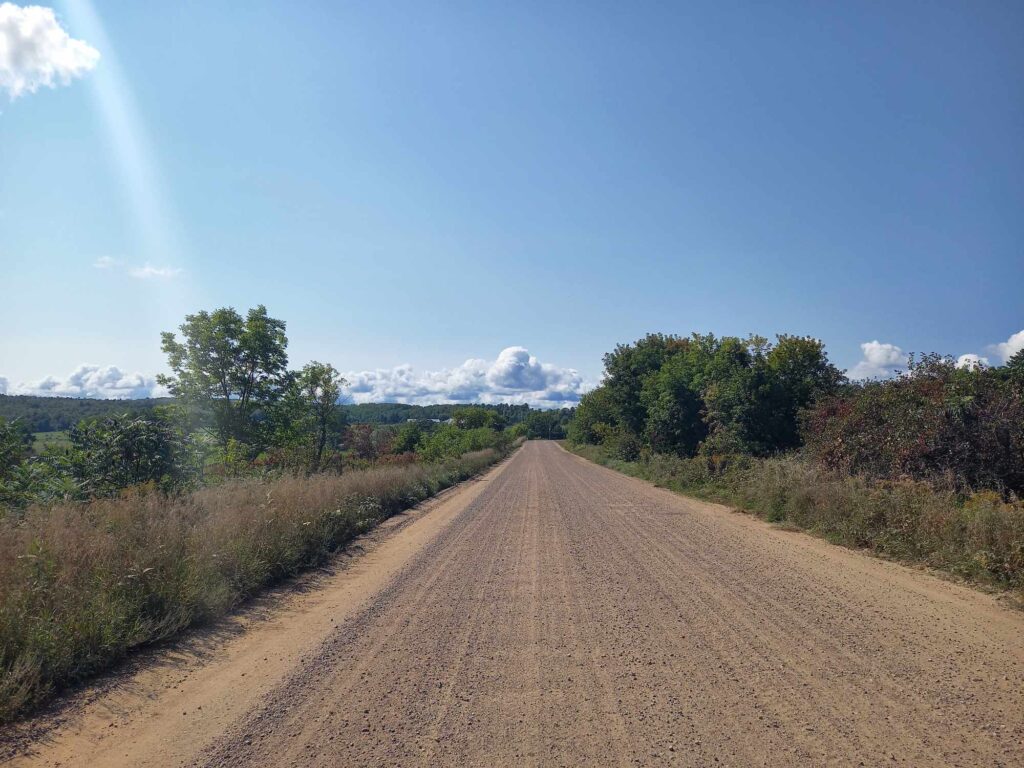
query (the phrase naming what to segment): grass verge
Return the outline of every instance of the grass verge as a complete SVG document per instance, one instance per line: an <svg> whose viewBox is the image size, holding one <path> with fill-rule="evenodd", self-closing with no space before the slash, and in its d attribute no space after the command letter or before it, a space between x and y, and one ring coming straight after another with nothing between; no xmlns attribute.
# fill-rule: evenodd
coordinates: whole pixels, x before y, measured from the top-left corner
<svg viewBox="0 0 1024 768"><path fill-rule="evenodd" d="M186 627L224 615L247 598L278 581L317 564L384 519L478 473L504 456L491 448L442 463L384 467L349 473L228 482L178 497L143 492L89 503L30 508L22 515L0 519L0 722L8 721L40 704L59 688L109 668L134 647L166 638Z"/></svg>
<svg viewBox="0 0 1024 768"><path fill-rule="evenodd" d="M679 493L726 504L768 520L811 531L836 544L869 550L902 561L923 564L980 584L1024 592L1024 504L1019 500L1005 502L999 494L987 491L965 494L943 491L918 481L871 482L863 478L828 474L798 457L690 459L652 454L632 462L616 459L599 446L565 444L566 448L590 460Z"/></svg>

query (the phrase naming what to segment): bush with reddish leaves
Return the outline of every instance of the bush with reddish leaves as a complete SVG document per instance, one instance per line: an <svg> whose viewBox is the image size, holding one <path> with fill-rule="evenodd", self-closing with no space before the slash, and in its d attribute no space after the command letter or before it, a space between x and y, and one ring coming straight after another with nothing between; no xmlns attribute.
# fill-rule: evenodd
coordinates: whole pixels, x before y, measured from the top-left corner
<svg viewBox="0 0 1024 768"><path fill-rule="evenodd" d="M1024 389L1007 368L957 368L952 359L933 355L911 362L909 372L894 379L853 385L841 394L821 401L804 415L802 432L809 455L824 467L845 473L879 478L924 480L956 490L989 489L1020 496L1024 491Z"/></svg>

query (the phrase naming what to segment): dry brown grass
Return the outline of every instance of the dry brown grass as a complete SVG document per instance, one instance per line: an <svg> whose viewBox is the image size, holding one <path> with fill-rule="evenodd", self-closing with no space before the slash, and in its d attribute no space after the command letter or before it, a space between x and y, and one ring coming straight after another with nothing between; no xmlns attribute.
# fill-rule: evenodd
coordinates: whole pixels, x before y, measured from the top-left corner
<svg viewBox="0 0 1024 768"><path fill-rule="evenodd" d="M110 666L134 647L167 637L185 627L223 614L262 588L319 562L382 520L481 470L501 457L494 450L484 450L442 464L390 466L338 475L231 481L173 499L153 492L133 492L121 498L28 509L23 516L0 519L0 722L8 720L45 699L56 688Z"/></svg>

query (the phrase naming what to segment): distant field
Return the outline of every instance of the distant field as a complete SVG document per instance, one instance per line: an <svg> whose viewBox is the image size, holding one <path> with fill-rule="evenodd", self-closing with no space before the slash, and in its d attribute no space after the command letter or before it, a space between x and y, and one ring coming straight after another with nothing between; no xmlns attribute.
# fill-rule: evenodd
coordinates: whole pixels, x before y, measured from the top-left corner
<svg viewBox="0 0 1024 768"><path fill-rule="evenodd" d="M125 413L144 413L157 406L174 404L174 398L162 398L131 400L107 400L80 398L0 395L0 417L9 421L20 420L35 434L63 433L83 419L121 415ZM396 403L342 404L341 409L349 423L400 424L412 419L448 420L459 406L455 404L442 404L426 406ZM523 421L530 412L529 406L497 404L478 406L501 413L510 425Z"/></svg>
<svg viewBox="0 0 1024 768"><path fill-rule="evenodd" d="M33 433L33 452L37 454L41 453L48 448L62 448L68 446L70 443L67 430L58 430L60 431L39 432Z"/></svg>

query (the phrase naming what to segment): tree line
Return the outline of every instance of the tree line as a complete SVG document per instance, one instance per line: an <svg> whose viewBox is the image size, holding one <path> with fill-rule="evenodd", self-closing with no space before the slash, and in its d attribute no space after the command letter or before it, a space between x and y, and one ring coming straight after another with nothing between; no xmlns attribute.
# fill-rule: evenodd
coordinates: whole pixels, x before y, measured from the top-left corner
<svg viewBox="0 0 1024 768"><path fill-rule="evenodd" d="M385 407L376 410L380 424L351 424L340 401L346 382L333 365L315 360L294 371L288 367L286 324L261 305L242 315L230 307L188 314L177 332L162 333L160 342L171 372L157 377L173 398L109 410L106 405L69 428L67 444L33 451L32 432L24 421L0 419L0 504L14 508L31 503L112 495L127 487L149 485L165 492L178 491L223 477L250 473L339 471L384 462L442 461L487 448L506 449L517 437L556 435L550 424L569 417L536 417L528 406ZM390 424L398 413L414 413L424 418ZM360 415L373 414L374 409L354 405Z"/></svg>
<svg viewBox="0 0 1024 768"><path fill-rule="evenodd" d="M601 445L623 460L635 460L645 452L717 460L730 456L767 457L797 451L828 469L888 479L912 478L964 488L988 488L1018 494L1024 491L1024 351L1001 366L958 367L952 359L934 354L911 360L906 372L890 380L852 382L830 361L822 341L809 337L778 335L773 343L760 335L743 338L696 334L686 337L653 333L631 344L621 344L604 356L605 378L601 386L584 396L567 431L575 443Z"/></svg>
<svg viewBox="0 0 1024 768"><path fill-rule="evenodd" d="M114 416L149 413L157 407L177 404L177 399L169 397L122 400L26 395L0 395L0 417L9 422L17 420L31 433L61 432L69 430L83 420ZM427 420L446 421L451 418L454 410L463 406L445 403L425 405L386 402L382 403L341 403L339 409L345 422L349 424L401 424L411 420ZM500 404L481 404L473 406L502 413L510 425L525 421L531 414L541 413L525 404Z"/></svg>
<svg viewBox="0 0 1024 768"><path fill-rule="evenodd" d="M446 421L453 417L453 412L462 406L455 404L437 404L423 405L399 403L362 403L342 405L342 409L349 423L378 424L399 424L414 420L429 420ZM508 424L516 424L522 422L534 411L526 404L481 404L473 407L497 411L503 416Z"/></svg>
<svg viewBox="0 0 1024 768"><path fill-rule="evenodd" d="M24 395L0 395L0 417L9 422L19 421L30 433L67 431L83 420L122 415L126 413L140 414L152 411L155 407L174 403L171 398L149 398L130 400L111 400L82 398Z"/></svg>

